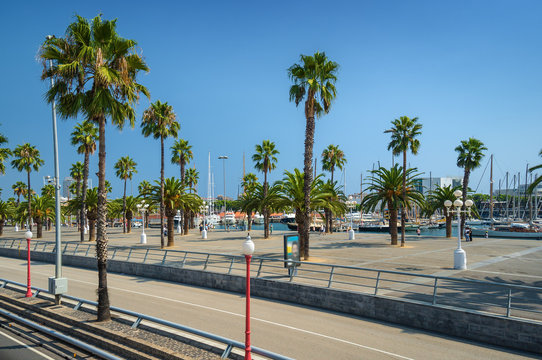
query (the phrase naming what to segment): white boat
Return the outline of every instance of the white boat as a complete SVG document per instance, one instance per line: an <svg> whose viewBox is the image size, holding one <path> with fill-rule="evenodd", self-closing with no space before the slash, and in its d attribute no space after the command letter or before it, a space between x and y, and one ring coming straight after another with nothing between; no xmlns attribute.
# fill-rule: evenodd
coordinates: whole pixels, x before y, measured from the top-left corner
<svg viewBox="0 0 542 360"><path fill-rule="evenodd" d="M254 224L258 224L259 225L264 223L264 216L258 213L256 213L252 216L253 222Z"/></svg>
<svg viewBox="0 0 542 360"><path fill-rule="evenodd" d="M231 211L226 211L222 222L226 225L234 225L236 222L235 217L235 213Z"/></svg>
<svg viewBox="0 0 542 360"><path fill-rule="evenodd" d="M220 219L219 215L215 214L211 214L206 216L206 223L211 225L214 226L218 225L220 221Z"/></svg>

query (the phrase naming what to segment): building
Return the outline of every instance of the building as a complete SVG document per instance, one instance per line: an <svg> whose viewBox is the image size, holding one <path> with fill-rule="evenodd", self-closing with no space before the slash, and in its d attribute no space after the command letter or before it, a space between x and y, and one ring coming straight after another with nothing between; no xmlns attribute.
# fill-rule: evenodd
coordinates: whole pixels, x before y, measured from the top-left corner
<svg viewBox="0 0 542 360"><path fill-rule="evenodd" d="M72 177L65 177L63 181L61 191L62 193L62 197L71 199L73 198L75 194L73 193L69 194L69 187L74 183L76 183L76 179L75 181ZM92 179L89 178L87 181L87 187L88 189L92 188Z"/></svg>
<svg viewBox="0 0 542 360"><path fill-rule="evenodd" d="M458 186L462 186L463 177L428 177L426 178L420 178L416 179L416 190L420 191L426 197L428 193L437 189L437 187L443 187L450 186L454 187Z"/></svg>

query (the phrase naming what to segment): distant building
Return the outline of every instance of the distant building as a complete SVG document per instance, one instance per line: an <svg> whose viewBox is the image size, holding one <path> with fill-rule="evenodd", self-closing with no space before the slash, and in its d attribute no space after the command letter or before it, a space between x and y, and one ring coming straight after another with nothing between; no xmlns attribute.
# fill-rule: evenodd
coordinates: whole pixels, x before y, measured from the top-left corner
<svg viewBox="0 0 542 360"><path fill-rule="evenodd" d="M426 178L420 178L416 179L415 185L416 189L420 192L425 196L430 192L435 190L439 187L445 187L451 185L452 188L458 186L462 186L463 177L428 177Z"/></svg>
<svg viewBox="0 0 542 360"><path fill-rule="evenodd" d="M69 188L71 184L76 183L76 181L71 177L65 177L63 181L61 190L62 194L62 197L71 199L73 198L75 194L74 193L70 194L69 192ZM92 188L92 179L89 178L87 181L87 188Z"/></svg>

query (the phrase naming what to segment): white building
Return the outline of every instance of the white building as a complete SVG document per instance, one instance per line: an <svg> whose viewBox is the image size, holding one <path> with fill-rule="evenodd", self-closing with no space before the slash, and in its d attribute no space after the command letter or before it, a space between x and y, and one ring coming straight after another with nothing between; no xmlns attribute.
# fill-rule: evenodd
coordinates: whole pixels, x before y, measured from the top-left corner
<svg viewBox="0 0 542 360"><path fill-rule="evenodd" d="M431 191L437 190L437 187L441 187L452 186L450 187L462 186L463 177L427 177L425 178L420 178L416 180L416 189L420 192L425 196Z"/></svg>

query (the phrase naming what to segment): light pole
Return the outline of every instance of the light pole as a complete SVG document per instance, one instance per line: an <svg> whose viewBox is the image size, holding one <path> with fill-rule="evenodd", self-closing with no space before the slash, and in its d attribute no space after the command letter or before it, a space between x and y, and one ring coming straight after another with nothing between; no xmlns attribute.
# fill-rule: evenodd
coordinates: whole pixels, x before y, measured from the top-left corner
<svg viewBox="0 0 542 360"><path fill-rule="evenodd" d="M224 203L224 215L225 217L226 207L226 188L225 171L225 160L229 159L228 158L228 156L220 156L217 158L223 160L223 167L224 185L224 195L223 199Z"/></svg>
<svg viewBox="0 0 542 360"><path fill-rule="evenodd" d="M49 292L55 295L55 304L58 305L61 303L61 295L67 291L68 286L67 279L62 277L62 263L61 240L60 190L59 173L59 160L58 149L57 130L56 107L54 99L52 102L52 116L53 138L54 160L54 168L55 206L55 234L56 252L55 277L49 277ZM49 60L49 67L52 71L53 65L53 61ZM54 79L51 75L51 88L54 88ZM53 35L49 35L45 38L49 41L53 39Z"/></svg>
<svg viewBox="0 0 542 360"><path fill-rule="evenodd" d="M253 242L249 234L248 234L246 239L242 246L243 252L245 256L246 262L246 320L245 343L245 360L251 360L250 334L250 264L252 256L254 252L255 247Z"/></svg>
<svg viewBox="0 0 542 360"><path fill-rule="evenodd" d="M355 233L353 229L353 222L352 209L357 203L353 200L352 196L349 196L349 200L345 201L347 206L350 210L350 228L348 232L349 234L349 240L354 240L355 238Z"/></svg>
<svg viewBox="0 0 542 360"><path fill-rule="evenodd" d="M473 204L472 200L469 199L465 201L466 210L461 210L463 203L461 199L463 191L459 190L454 191L454 195L456 199L453 203L449 200L445 200L444 204L447 210L447 211L456 212L457 216L458 226L458 246L454 253L454 269L459 270L463 270L467 269L467 264L466 253L461 247L461 218L461 213L465 213L470 215L471 208ZM452 210L452 204L455 209L456 210Z"/></svg>
<svg viewBox="0 0 542 360"><path fill-rule="evenodd" d="M25 237L27 241L27 291L25 297L32 297L31 284L31 276L30 249L30 243L32 236L32 232L30 231L26 231L25 236Z"/></svg>
<svg viewBox="0 0 542 360"><path fill-rule="evenodd" d="M202 237L202 239L207 239L206 220L208 206L204 200L203 203L201 210L203 214L203 229L201 233Z"/></svg>
<svg viewBox="0 0 542 360"><path fill-rule="evenodd" d="M140 244L146 244L147 242L145 231L145 215L147 210L150 204L146 204L143 200L142 203L136 205L139 212L141 213L142 217L142 232L140 236Z"/></svg>

